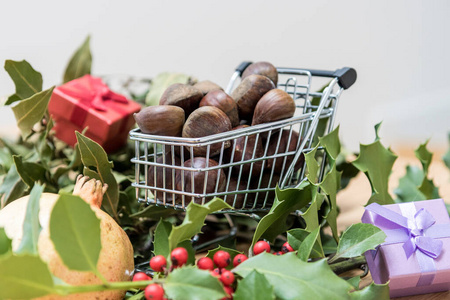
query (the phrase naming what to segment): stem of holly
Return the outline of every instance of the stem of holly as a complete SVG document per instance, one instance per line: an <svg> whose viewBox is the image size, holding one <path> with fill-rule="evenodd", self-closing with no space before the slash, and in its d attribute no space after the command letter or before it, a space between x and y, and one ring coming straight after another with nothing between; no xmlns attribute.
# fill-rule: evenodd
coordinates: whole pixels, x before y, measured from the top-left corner
<svg viewBox="0 0 450 300"><path fill-rule="evenodd" d="M336 263L330 264L330 267L334 273L338 275L343 273L347 271L359 268L364 264L366 263L366 260L364 256L357 256L359 257L350 258Z"/></svg>
<svg viewBox="0 0 450 300"><path fill-rule="evenodd" d="M163 281L155 279L152 280L142 281L111 282L108 282L104 284L96 285L71 286L69 285L58 285L54 287L59 295L67 295L77 293L92 292L96 291L115 290L124 290L137 289L144 288L150 284L155 283L162 283Z"/></svg>

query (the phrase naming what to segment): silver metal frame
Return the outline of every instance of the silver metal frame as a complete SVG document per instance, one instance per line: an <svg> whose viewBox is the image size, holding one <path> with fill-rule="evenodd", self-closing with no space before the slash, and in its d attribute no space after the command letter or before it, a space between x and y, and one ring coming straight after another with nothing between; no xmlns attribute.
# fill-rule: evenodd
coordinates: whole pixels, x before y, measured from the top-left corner
<svg viewBox="0 0 450 300"><path fill-rule="evenodd" d="M322 92L311 92L311 82L313 77L309 71L291 68L277 68L279 75L278 87L289 93L296 102L296 114L291 118L275 122L257 125L200 138L189 138L149 135L142 133L137 129L130 131L130 139L135 141L135 157L131 160L135 165L135 181L132 185L136 188L138 201L184 210L192 200L202 205L214 197L220 197L234 208L230 211L247 213L270 210L273 202L273 194L276 185L282 188L298 186L304 179L305 175L304 163L296 168L297 161L301 159L302 154L310 151L319 120L327 122L324 135L333 129L337 103L343 89L337 83L339 79L333 78ZM259 141L263 142L264 154L258 157L254 148L251 158L234 161L236 139L245 138L243 153L249 145L249 137L256 145ZM206 166L201 168L188 167L176 162L176 152L182 161L194 158L194 150L198 147L206 147ZM288 133L288 145L293 135L293 130L298 133L299 137L294 151L279 152L282 131ZM229 95L241 76L237 70L232 76L226 91ZM283 160L281 171L266 167L269 160L273 160L273 166L277 160ZM219 144L221 148L220 153L214 157L210 157L211 146ZM323 176L325 165L325 154L322 160L319 177ZM268 154L269 145L275 142L275 154ZM311 100L316 97L320 97L319 105L312 105ZM196 178L198 186L203 186L202 192L194 189ZM236 189L231 190L230 183L234 179L236 183ZM149 171L153 172L154 182L149 182ZM255 167L261 167L261 172L256 174L252 172ZM230 145L227 153L232 153L225 159L226 145ZM213 180L213 191L206 188ZM190 176L190 186L186 185L186 176ZM157 170L162 171L162 178L157 178ZM158 188L157 179L163 179ZM224 188L218 182L223 182L225 178ZM158 199L154 199L154 194L158 194ZM215 163L208 161L213 158ZM287 159L292 161L289 165Z"/></svg>

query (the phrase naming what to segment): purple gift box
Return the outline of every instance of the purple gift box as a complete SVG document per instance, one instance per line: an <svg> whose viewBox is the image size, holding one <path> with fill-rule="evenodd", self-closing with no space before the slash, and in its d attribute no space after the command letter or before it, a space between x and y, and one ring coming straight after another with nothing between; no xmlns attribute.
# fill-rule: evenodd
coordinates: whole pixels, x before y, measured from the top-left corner
<svg viewBox="0 0 450 300"><path fill-rule="evenodd" d="M387 236L385 242L374 250L367 251L365 255L370 272L375 283L381 284L389 281L390 297L396 297L437 292L450 290L450 219L444 201L440 199L387 205L382 206L376 203L366 206L361 222L373 224L383 230Z"/></svg>

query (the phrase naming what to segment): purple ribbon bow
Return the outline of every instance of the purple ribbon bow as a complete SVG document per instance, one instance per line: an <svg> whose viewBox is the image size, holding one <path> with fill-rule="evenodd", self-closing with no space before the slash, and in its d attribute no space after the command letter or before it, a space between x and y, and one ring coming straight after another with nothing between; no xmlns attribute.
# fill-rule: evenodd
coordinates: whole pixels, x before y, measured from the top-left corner
<svg viewBox="0 0 450 300"><path fill-rule="evenodd" d="M442 251L443 242L437 238L448 236L448 225L445 229L440 225L435 225L436 222L432 214L423 208L417 211L413 203L406 203L399 205L403 214L399 214L387 208L376 203L372 203L366 207L366 211L370 212L376 216L372 224L383 227L387 237L383 245L388 244L403 243L402 246L408 260L414 252L422 273L427 273L427 275L422 274L417 285L430 285L434 279L436 270L434 262L434 259L438 258ZM389 225L390 221L394 226ZM367 219L362 222L368 221Z"/></svg>

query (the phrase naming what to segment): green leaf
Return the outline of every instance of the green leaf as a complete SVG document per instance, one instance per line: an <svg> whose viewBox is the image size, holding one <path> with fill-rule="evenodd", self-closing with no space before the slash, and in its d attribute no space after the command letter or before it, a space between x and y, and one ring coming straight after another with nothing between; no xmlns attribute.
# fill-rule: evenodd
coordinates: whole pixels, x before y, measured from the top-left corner
<svg viewBox="0 0 450 300"><path fill-rule="evenodd" d="M71 58L65 71L63 79L64 83L91 73L92 57L90 49L90 36L88 36L80 47L76 51Z"/></svg>
<svg viewBox="0 0 450 300"><path fill-rule="evenodd" d="M25 184L31 189L35 184L35 182L40 182L44 183L46 180L45 176L47 171L41 164L29 162L23 162L22 157L18 156L13 156L15 165L18 173Z"/></svg>
<svg viewBox="0 0 450 300"><path fill-rule="evenodd" d="M213 259L214 254L219 250L227 252L230 254L230 258L231 262L232 262L234 258L237 254L239 254L243 253L234 249L224 247L220 245L216 248L211 250L208 250L206 257ZM225 268L229 270L230 270L233 268L233 264L231 263Z"/></svg>
<svg viewBox="0 0 450 300"><path fill-rule="evenodd" d="M83 174L101 181L103 185L107 183L108 187L103 200L102 205L107 212L117 221L119 220L117 212L117 208L119 200L119 188L112 172L113 163L108 160L108 156L104 150L99 144L76 131L77 140L82 162L84 166Z"/></svg>
<svg viewBox="0 0 450 300"><path fill-rule="evenodd" d="M18 126L22 133L22 137L26 138L32 131L33 126L42 119L47 109L54 87L41 92L35 94L26 99L22 100L16 105L12 109L14 113L16 120Z"/></svg>
<svg viewBox="0 0 450 300"><path fill-rule="evenodd" d="M22 239L16 252L18 254L23 254L38 255L38 241L41 230L39 219L40 198L44 190L44 185L35 184L31 191L26 210L25 218L23 224L23 234Z"/></svg>
<svg viewBox="0 0 450 300"><path fill-rule="evenodd" d="M339 237L337 223L338 210L337 201L337 193L340 187L341 177L341 172L336 171L336 165L334 162L331 169L325 176L323 182L319 185L327 195L330 202L330 210L326 217L327 222L331 228L334 239L339 243Z"/></svg>
<svg viewBox="0 0 450 300"><path fill-rule="evenodd" d="M15 164L9 170L3 182L0 186L0 195L4 195L0 197L1 201L0 208L2 208L12 201L17 199L24 195L25 191L27 187L20 177L19 173L18 173Z"/></svg>
<svg viewBox="0 0 450 300"><path fill-rule="evenodd" d="M349 299L348 292L353 288L350 284L333 273L325 260L320 260L316 262L306 263L297 258L294 253L288 253L280 256L276 256L268 253L262 253L246 260L236 267L233 271L243 277L245 277L255 270L266 277L267 281L274 287L275 296L281 299L307 299L324 300L333 299L337 300L342 299Z"/></svg>
<svg viewBox="0 0 450 300"><path fill-rule="evenodd" d="M49 165L52 161L54 156L55 149L54 145L50 142L49 142L48 138L53 127L53 119L49 119L46 125L46 128L44 132L39 135L38 141L35 146L40 159L41 164L47 169L49 169Z"/></svg>
<svg viewBox="0 0 450 300"><path fill-rule="evenodd" d="M135 218L147 218L156 220L167 216L175 213L177 212L173 209L162 206L151 205L146 207L142 210L131 215L130 216L130 217Z"/></svg>
<svg viewBox="0 0 450 300"><path fill-rule="evenodd" d="M317 144L315 148L312 149L312 150L305 154L305 160L307 172L306 176L309 181L314 184L317 183L319 175L319 171L320 165L316 159L316 155L319 144Z"/></svg>
<svg viewBox="0 0 450 300"><path fill-rule="evenodd" d="M339 126L337 126L334 130L325 136L323 137L319 137L320 145L322 145L326 150L327 156L330 161L331 164L334 164L336 161L338 156L341 151L341 146L339 138Z"/></svg>
<svg viewBox="0 0 450 300"><path fill-rule="evenodd" d="M369 180L372 188L372 195L368 203L377 202L380 204L390 204L394 203L392 198L389 193L388 188L388 180L394 163L397 157L392 151L384 147L379 140L377 134L377 139L374 143L367 145L360 145L360 153L356 160L352 164L361 171L365 173Z"/></svg>
<svg viewBox="0 0 450 300"><path fill-rule="evenodd" d="M267 279L261 274L254 270L245 277L240 281L234 294L233 295L233 300L270 300L275 299L273 291L273 287Z"/></svg>
<svg viewBox="0 0 450 300"><path fill-rule="evenodd" d="M0 258L0 299L29 299L55 293L52 276L47 266L38 256L26 255L17 256L12 255Z"/></svg>
<svg viewBox="0 0 450 300"><path fill-rule="evenodd" d="M344 231L339 242L336 255L330 260L330 262L334 261L340 258L349 258L359 256L365 252L371 249L375 249L378 245L384 242L386 235L382 230L372 224L358 223L352 225Z"/></svg>
<svg viewBox="0 0 450 300"><path fill-rule="evenodd" d="M9 105L16 101L28 98L37 93L42 92L42 82L43 84L42 76L40 73L33 69L31 65L25 60L19 61L6 60L4 67L8 73L15 84L16 92L13 96L9 97L5 105Z"/></svg>
<svg viewBox="0 0 450 300"><path fill-rule="evenodd" d="M220 210L225 209L232 209L229 205L221 199L215 198L204 205L200 205L193 202L189 203L186 210L186 214L184 219L182 223L178 226L174 226L169 236L169 252L173 250L177 245L183 241L191 239L195 234L201 233L201 229L203 226L207 215Z"/></svg>
<svg viewBox="0 0 450 300"><path fill-rule="evenodd" d="M1 256L12 253L12 242L6 234L4 228L1 228L0 226L0 258L1 260Z"/></svg>
<svg viewBox="0 0 450 300"><path fill-rule="evenodd" d="M306 224L306 229L309 233L310 232L314 230L320 226L319 221L319 210L326 196L321 193L318 193L318 189L316 185L312 188L312 199L309 206L305 212L301 215L304 220Z"/></svg>
<svg viewBox="0 0 450 300"><path fill-rule="evenodd" d="M202 300L219 299L225 296L224 290L218 279L212 276L209 271L201 270L195 267L185 267L176 269L168 275L164 283L164 289L167 296L171 299L184 300L182 299L193 300Z"/></svg>
<svg viewBox="0 0 450 300"><path fill-rule="evenodd" d="M166 72L158 74L155 78L153 78L149 93L147 95L145 101L146 106L158 105L161 97L165 90L171 85L176 83L180 83L187 84L190 78L189 76L181 73L173 73Z"/></svg>
<svg viewBox="0 0 450 300"><path fill-rule="evenodd" d="M355 289L356 290L360 289L359 288L359 286L361 279L361 277L359 276L354 276L356 277L352 277L348 279L347 278L347 282L352 285Z"/></svg>
<svg viewBox="0 0 450 300"><path fill-rule="evenodd" d="M169 236L172 229L172 225L170 222L162 220L161 218L155 230L154 237L154 251L153 251L155 255L163 255L164 257L168 257L170 253L169 244Z"/></svg>
<svg viewBox="0 0 450 300"><path fill-rule="evenodd" d="M355 300L389 300L390 298L389 291L389 287L388 283L380 285L378 285L372 282L370 285L361 290L355 291L350 294L350 299Z"/></svg>
<svg viewBox="0 0 450 300"><path fill-rule="evenodd" d="M409 202L421 200L426 200L426 196L421 192L419 191L418 187L423 180L424 175L422 170L417 167L408 165L406 168L406 173L403 177L399 179L398 187L394 189L394 194L398 197L395 202ZM417 179L420 176L419 182L417 184Z"/></svg>
<svg viewBox="0 0 450 300"><path fill-rule="evenodd" d="M450 146L448 150L447 152L446 152L442 158L445 164L450 171ZM450 131L448 134L448 138L449 144L450 145Z"/></svg>
<svg viewBox="0 0 450 300"><path fill-rule="evenodd" d="M427 147L428 141L428 139L426 142L422 144L415 150L415 154L417 158L418 158L422 165L423 170L426 177L428 174L428 170L431 163L433 154L427 150L426 145Z"/></svg>
<svg viewBox="0 0 450 300"><path fill-rule="evenodd" d="M306 262L310 256L313 249L318 239L320 230L320 227L317 227L316 229L307 235L303 241L298 249L298 251L297 256L302 260Z"/></svg>
<svg viewBox="0 0 450 300"><path fill-rule="evenodd" d="M310 234L310 232L309 232L304 229L299 228L295 228L288 231L287 232L287 238L289 243L293 248L295 250L299 250L302 244L305 240ZM309 251L309 257L314 258L323 258L324 254L323 250L321 246L320 239L316 238L312 247ZM317 227L317 229L315 229L320 231L320 227Z"/></svg>
<svg viewBox="0 0 450 300"><path fill-rule="evenodd" d="M313 187L309 184L300 189L301 188L292 188L281 190L277 187L276 190L276 198L272 207L267 215L266 215L260 220L253 236L252 244L251 249L255 243L262 238L272 241L281 233L285 232L288 228L286 221L291 212L304 208L312 199Z"/></svg>
<svg viewBox="0 0 450 300"><path fill-rule="evenodd" d="M55 204L50 217L50 237L54 245L56 250L64 263L69 269L80 271L89 271L97 273L97 264L102 245L101 246L100 221L92 210L89 204L78 196L67 194L62 194Z"/></svg>

